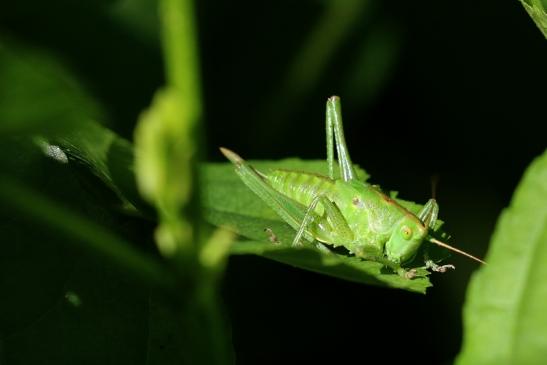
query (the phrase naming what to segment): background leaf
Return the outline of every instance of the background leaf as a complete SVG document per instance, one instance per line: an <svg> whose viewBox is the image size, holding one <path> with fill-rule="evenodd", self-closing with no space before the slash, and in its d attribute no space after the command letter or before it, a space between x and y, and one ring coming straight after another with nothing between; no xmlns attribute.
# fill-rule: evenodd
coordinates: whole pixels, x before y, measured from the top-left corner
<svg viewBox="0 0 547 365"><path fill-rule="evenodd" d="M84 167L85 170L89 170L113 191L124 205L124 208L134 211L136 207L140 207L142 212L146 211L146 205L140 197L137 190L133 167L133 147L130 142L123 138L119 137L116 133L96 122L89 121L81 124L76 128L51 142L59 145L75 165L74 167Z"/></svg>
<svg viewBox="0 0 547 365"><path fill-rule="evenodd" d="M80 249L76 244L85 236L106 247L106 251L116 250L116 242L111 240L113 233L132 243L131 248L126 245L124 251L132 249L138 251L127 256L139 255L147 262L153 253L145 253L147 237L150 228L140 220L105 209L105 199L95 190L87 190L80 185L80 177L72 173L74 166L46 157L34 143L27 139L13 141L1 139L0 146L3 153L0 157L3 173L9 173L9 179L4 176L0 177L0 229L2 236L0 247L0 291L2 298L0 312L0 364L19 364L51 362L58 364L86 364L109 363L114 357L118 364L145 364L147 351L159 352L165 343L160 341L149 342L150 331L154 326L154 337L166 338L161 327L156 328L149 298L164 297L158 285L152 290L135 277L146 274L141 270L137 275L129 273L125 254L119 251L117 266L92 250ZM175 364L177 352L163 352L164 358ZM164 320L173 322L176 318L168 317ZM17 178L18 184L9 183Z"/></svg>
<svg viewBox="0 0 547 365"><path fill-rule="evenodd" d="M0 247L0 363L19 364L51 362L58 364L86 364L109 363L114 357L119 364L145 364L147 352L159 352L164 345L161 341L149 342L149 326L154 328L154 336L165 338L161 328L155 328L155 318L149 307L149 297L163 297L162 286L173 279L146 248L135 246L146 242L147 225L111 208L127 201L126 196L138 201L131 167L133 155L130 143L92 120L101 119L100 109L72 73L50 54L12 41L0 41L0 167L0 231L2 235ZM152 285L144 286L156 275L139 265L133 266L137 261L151 263L162 277ZM163 358L176 363L177 352L163 352ZM101 254L117 256L115 265Z"/></svg>
<svg viewBox="0 0 547 365"><path fill-rule="evenodd" d="M96 103L87 95L85 91L69 71L58 61L46 53L0 38L0 105L0 134L51 133L67 132L83 121L98 117L101 113Z"/></svg>
<svg viewBox="0 0 547 365"><path fill-rule="evenodd" d="M547 177L547 150L543 155L535 160L527 170L515 193L510 206L500 216L486 261L490 264L481 269L473 278L469 287L464 312L465 335L463 348L457 364L539 364L544 362L547 356L547 290L545 283L547 275Z"/></svg>

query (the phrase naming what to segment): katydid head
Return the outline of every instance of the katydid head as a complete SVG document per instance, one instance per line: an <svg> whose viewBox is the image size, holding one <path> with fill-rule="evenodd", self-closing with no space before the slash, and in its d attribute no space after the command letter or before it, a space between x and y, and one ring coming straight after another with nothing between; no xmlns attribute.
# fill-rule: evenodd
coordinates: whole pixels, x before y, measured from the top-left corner
<svg viewBox="0 0 547 365"><path fill-rule="evenodd" d="M391 235L385 246L385 251L389 260L398 264L401 264L410 260L414 257L427 234L429 230L414 215L409 214L402 217L392 230Z"/></svg>

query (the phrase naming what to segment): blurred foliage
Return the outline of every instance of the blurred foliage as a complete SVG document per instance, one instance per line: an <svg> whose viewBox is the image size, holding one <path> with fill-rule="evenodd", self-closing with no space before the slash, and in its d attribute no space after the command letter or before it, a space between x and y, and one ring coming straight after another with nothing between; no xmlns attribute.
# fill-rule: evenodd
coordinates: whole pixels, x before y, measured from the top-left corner
<svg viewBox="0 0 547 365"><path fill-rule="evenodd" d="M96 122L81 122L77 128L52 139L48 145L59 145L72 163L80 169L88 169L98 178L104 182L108 188L113 190L119 200L117 204L118 208L125 210L129 213L135 213L136 206L142 210L146 208L137 191L133 169L133 148L130 142L122 138L107 128Z"/></svg>
<svg viewBox="0 0 547 365"><path fill-rule="evenodd" d="M149 109L142 113L135 130L135 172L141 195L156 207L159 222L154 235L158 249L176 269L183 292L180 308L165 317L165 309L160 307L157 312L166 322L174 315L178 319L177 326L167 326L179 340L175 347L183 363L194 364L228 364L233 362L232 346L221 310L218 294L218 281L224 270L232 237L228 231L219 230L211 234L204 232L204 226L200 219L199 192L196 163L201 150L201 131L199 127L202 117L201 95L193 4L192 0L159 0L159 9L167 82L166 88L157 93Z"/></svg>
<svg viewBox="0 0 547 365"><path fill-rule="evenodd" d="M88 96L76 79L54 58L41 51L27 47L22 47L15 42L0 38L0 104L0 134L11 134L40 133L44 134L57 133L67 133L72 128L83 120L96 118L100 116L99 108Z"/></svg>
<svg viewBox="0 0 547 365"><path fill-rule="evenodd" d="M547 3L543 0L520 0L520 1L530 16L536 24L545 37L547 38L547 13L545 8Z"/></svg>
<svg viewBox="0 0 547 365"><path fill-rule="evenodd" d="M543 280L547 275L547 207L547 150L543 155L534 160L525 173L515 192L510 206L502 212L495 230L488 255L486 259L489 264L474 275L468 290L467 299L464 309L465 323L464 345L457 364L538 364L543 363L547 355L547 290Z"/></svg>
<svg viewBox="0 0 547 365"><path fill-rule="evenodd" d="M156 232L156 241L161 252L166 256L172 256L178 253L191 255L196 237L196 233L189 219L185 218L184 209L189 203L192 191L195 190L192 164L197 151L195 134L191 131L196 118L189 114L183 104L184 98L173 89L168 89L157 94L150 108L142 114L135 132L135 167L138 184L142 196L157 207L161 223ZM197 215L197 212L191 213L186 213Z"/></svg>
<svg viewBox="0 0 547 365"><path fill-rule="evenodd" d="M175 265L161 264L150 247L138 248L132 240L141 241L133 223L125 229L134 230L129 241L119 235L120 227L110 220L122 212L141 220L150 214L138 212L137 207L146 207L136 193L133 172L133 156L131 144L94 121L101 118L92 99L82 91L72 74L52 58L11 41L1 44L0 65L3 83L1 113L4 154L0 182L0 198L6 223L3 233L15 240L13 252L4 248L1 287L2 293L12 293L13 301L2 305L0 361L12 363L38 362L45 357L56 363L107 363L114 357L117 363L174 363L231 363L231 347L216 295L216 286L224 267L231 234L221 231L208 238L204 236L187 237L187 241L203 239L202 250ZM164 1L163 6L167 53L173 66L169 70L174 81L170 87L175 93L168 101L175 111L172 126L196 125L199 117L199 88L185 88L186 75L197 72L195 64L180 64L181 56L184 60L194 45L184 40L193 38L190 1ZM158 156L150 144L136 157L172 171L174 161L184 161L186 175L154 187L151 202L159 207L161 218L170 217L170 227L177 222L185 223L187 229L199 223L195 217L188 223L178 212L189 200L191 190L186 189L182 200L162 196L182 182L191 182L195 154L187 151L198 149L187 127L178 134L169 133L151 141L163 146L175 137L182 149L170 149ZM25 221L39 222L38 231L44 230L38 243L43 246L53 232L52 238L60 237L68 254L60 255L54 244L48 251L51 265L61 270L53 275L38 275L52 287L41 302L31 290L26 310L20 311L21 317L13 317L13 311L26 297L16 293L18 282L44 268L35 261L37 250L32 231L25 232ZM28 179L29 172L54 176L59 169L59 181L52 187L65 196L73 189L78 197L69 208L42 193L44 186L40 180ZM91 193L77 185L71 187L66 175L74 173L92 182ZM116 288L127 280L127 273L133 282L125 291ZM178 113L178 104L185 102L191 114ZM101 267L99 258L107 258L109 263L103 276ZM31 351L25 351L26 346L36 341L41 343ZM92 201L97 189L102 196L105 200ZM145 174L159 171L145 164ZM122 355L128 347L143 349ZM109 300L114 300L117 305L105 310ZM69 256L78 263L63 263ZM57 351L59 342L69 347ZM46 170L35 168L46 162ZM128 306L138 311L124 311ZM122 309L125 316L115 315ZM94 336L102 341L89 341ZM182 29L181 23L190 24ZM26 165L21 162L30 158Z"/></svg>
<svg viewBox="0 0 547 365"><path fill-rule="evenodd" d="M115 357L118 363L134 364L144 357L147 351L148 315L148 290L169 291L171 278L152 255L145 255L127 242L136 240L144 231L129 218L107 208L118 199L95 183L91 190L83 186L73 164L59 161L43 154L43 150L29 139L20 138L4 138L0 143L2 147L0 185L2 248L0 259L0 289L3 298L0 307L0 339L2 343L1 362L9 364L40 363L46 358L58 364L83 363L104 363ZM127 347L141 350L128 352ZM75 296L80 304L75 306Z"/></svg>

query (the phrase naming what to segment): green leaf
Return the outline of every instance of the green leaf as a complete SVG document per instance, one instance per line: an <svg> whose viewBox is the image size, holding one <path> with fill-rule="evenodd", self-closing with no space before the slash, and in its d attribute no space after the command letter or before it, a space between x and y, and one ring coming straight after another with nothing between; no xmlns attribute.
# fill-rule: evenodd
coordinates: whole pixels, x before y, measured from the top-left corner
<svg viewBox="0 0 547 365"><path fill-rule="evenodd" d="M411 280L406 279L396 274L391 273L385 269L378 262L365 261L356 257L324 252L311 247L305 247L296 249L287 244L273 244L269 242L257 241L237 241L232 248L232 254L253 254L265 257L285 264L354 282L398 288L420 293L424 293L431 284L426 277L427 272L419 268L417 274L422 277ZM293 239L294 235L294 230L290 236L282 230L272 230L276 233L280 232L280 237Z"/></svg>
<svg viewBox="0 0 547 365"><path fill-rule="evenodd" d="M167 280L172 282L173 276L161 274L160 282L153 279L154 274L140 264L151 261L155 272L168 272L152 256L141 251L144 243L142 221L135 222L104 209L95 195L89 196L72 173L70 165L45 157L28 138L0 139L2 175L0 179L0 284L0 364L36 364L45 362L59 364L105 364L115 358L117 364L152 364L146 353L161 352L166 363L182 363L174 351L165 351L162 341L151 341L151 337L168 338L162 323L156 324L157 319L149 305L149 288L134 276L152 280L155 294L159 295ZM127 240L134 242L133 238L142 239L140 247L128 247ZM174 323L179 317L167 317L164 322ZM106 255L115 260L102 260ZM177 293L185 292L179 286ZM133 266L133 276L129 273Z"/></svg>
<svg viewBox="0 0 547 365"><path fill-rule="evenodd" d="M489 263L475 274L468 289L467 300L464 309L464 326L465 332L463 348L458 360L458 364L543 364L547 356L547 287L544 282L547 277L547 150L543 155L535 160L527 170L515 193L510 206L500 216L486 261Z"/></svg>
<svg viewBox="0 0 547 365"><path fill-rule="evenodd" d="M296 249L290 246L295 233L287 224L280 220L277 214L267 206L243 184L233 170L233 166L227 163L203 165L201 178L204 213L207 220L214 225L225 226L236 231L247 239L237 242L232 248L232 254L255 254L305 269L357 282L400 288L424 294L427 287L431 286L425 270L419 270L419 278L407 280L383 268L380 263L365 261L355 257L324 251L311 247ZM304 161L293 158L279 161L249 161L253 166L262 171L279 168L300 170L326 174L326 161ZM368 176L362 169L358 169L358 175L363 179Z"/></svg>
<svg viewBox="0 0 547 365"><path fill-rule="evenodd" d="M521 4L523 5L525 9L536 24L545 37L547 38L547 13L545 9L546 4L546 0L520 0Z"/></svg>
<svg viewBox="0 0 547 365"><path fill-rule="evenodd" d="M137 207L141 212L147 212L147 207L138 193L134 173L133 158L134 160L133 147L130 142L120 137L109 129L95 122L84 122L61 137L51 140L50 144L54 146L59 145L68 157L70 166L77 167L83 166L88 169L114 192L129 211L134 211Z"/></svg>

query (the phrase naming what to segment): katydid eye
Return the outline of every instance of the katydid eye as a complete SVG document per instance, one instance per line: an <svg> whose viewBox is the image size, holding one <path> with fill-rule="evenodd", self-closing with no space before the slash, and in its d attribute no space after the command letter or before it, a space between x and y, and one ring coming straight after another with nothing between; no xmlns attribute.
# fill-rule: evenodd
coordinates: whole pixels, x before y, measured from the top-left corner
<svg viewBox="0 0 547 365"><path fill-rule="evenodd" d="M401 230L402 235L405 240L409 240L411 238L412 234L412 229L406 225L402 227Z"/></svg>

